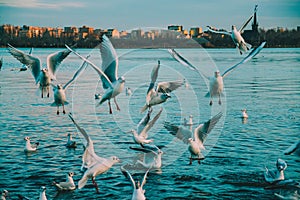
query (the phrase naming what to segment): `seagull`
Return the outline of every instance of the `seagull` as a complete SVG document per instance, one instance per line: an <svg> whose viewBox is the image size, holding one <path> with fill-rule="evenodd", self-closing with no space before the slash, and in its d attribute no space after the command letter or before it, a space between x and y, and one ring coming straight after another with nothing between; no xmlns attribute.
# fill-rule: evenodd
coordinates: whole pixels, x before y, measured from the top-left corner
<svg viewBox="0 0 300 200"><path fill-rule="evenodd" d="M185 117L184 120L183 125L186 126L192 126L193 124L193 116L191 115L189 115L189 119L188 121Z"/></svg>
<svg viewBox="0 0 300 200"><path fill-rule="evenodd" d="M83 62L83 63L80 68L76 71L71 80L68 81L64 86L61 84L59 84L55 85L51 83L52 87L53 87L54 97L54 102L50 105L53 106L57 106L57 115L59 115L59 106L62 106L63 110L63 114L65 114L66 113L65 108L64 106L69 104L66 99L66 91L69 86L73 83L80 74L80 73L86 66L86 62ZM88 55L87 58L89 57Z"/></svg>
<svg viewBox="0 0 300 200"><path fill-rule="evenodd" d="M135 181L129 172L122 166L121 167L121 171L125 177L129 179L131 182L133 188L132 199L133 200L146 200L145 194L145 190L143 188L144 184L145 186L147 176L149 172L149 168L144 175L141 185L139 181L135 182Z"/></svg>
<svg viewBox="0 0 300 200"><path fill-rule="evenodd" d="M130 87L127 87L126 90L126 96L131 96L132 95L132 91Z"/></svg>
<svg viewBox="0 0 300 200"><path fill-rule="evenodd" d="M242 64L246 63L247 62L255 56L262 50L266 43L267 42L262 42L259 46L255 48L244 58L241 61L229 68L221 75L219 70L215 71L214 76L212 77L208 77L204 76L209 80L209 92L205 96L210 97L210 101L209 105L213 104L212 98L216 96L219 98L219 105L221 105L221 96L223 93L224 84L223 83L223 79L235 69ZM197 70L196 69L198 68L195 67L189 62L181 56L178 52L171 50L168 52L172 52L172 57L177 61L185 66L190 66L188 67Z"/></svg>
<svg viewBox="0 0 300 200"><path fill-rule="evenodd" d="M56 183L54 180L53 184L60 190L75 190L76 188L75 184L72 177L74 176L74 173L73 172L69 172L66 177L66 182L64 182Z"/></svg>
<svg viewBox="0 0 300 200"><path fill-rule="evenodd" d="M159 104L164 103L167 99L171 97L169 93L175 90L180 87L183 83L183 82L179 80L180 81L163 82L159 82L155 88L155 84L158 76L158 72L160 67L160 60L158 60L158 65L153 67L151 75L151 80L150 84L148 88L146 99L146 103L141 110L141 112L144 112L146 109Z"/></svg>
<svg viewBox="0 0 300 200"><path fill-rule="evenodd" d="M27 54L22 51L17 49L11 45L9 43L8 45L8 51L9 51L11 55L31 69L32 74L37 84L39 83L39 87L41 91L41 95L42 99L44 96L44 92L47 92L47 97L49 97L49 90L50 84L55 78L55 73L58 67L63 60L69 55L71 51L67 50L59 51L55 53L48 55L47 60L47 67L45 68L41 68L40 59L34 56Z"/></svg>
<svg viewBox="0 0 300 200"><path fill-rule="evenodd" d="M242 111L242 117L243 119L248 118L247 110L245 109L240 110Z"/></svg>
<svg viewBox="0 0 300 200"><path fill-rule="evenodd" d="M77 146L77 145L76 141L73 141L72 138L72 134L70 133L68 133L68 136L67 143L64 145L68 148L76 148Z"/></svg>
<svg viewBox="0 0 300 200"><path fill-rule="evenodd" d="M78 189L82 189L86 184L89 178L90 179L91 177L94 186L95 186L97 194L98 193L99 193L98 185L95 181L96 176L97 176L104 173L110 169L113 165L120 162L119 158L115 156L112 156L108 158L103 158L98 156L94 151L93 142L85 130L78 125L70 114L69 115L70 119L71 119L77 128L84 137L86 139L87 143L86 148L82 157L83 163L81 169L86 168L86 170L83 175L81 179L78 183Z"/></svg>
<svg viewBox="0 0 300 200"><path fill-rule="evenodd" d="M30 139L27 135L24 139L26 142L26 144L24 150L26 152L33 152L37 151L37 147L39 146L39 142L38 142L33 145L30 143Z"/></svg>
<svg viewBox="0 0 300 200"><path fill-rule="evenodd" d="M105 90L104 94L101 97L100 101L98 105L100 105L106 101L108 101L109 111L110 114L112 114L112 110L110 101L113 97L117 110L121 111L120 110L120 108L116 100L116 96L120 94L123 90L125 85L125 80L124 76L118 77L118 57L116 52L112 44L108 38L104 33L101 37L100 50L101 55L102 59L102 65L101 69L91 62L84 58L79 54L66 45L67 48L72 51L76 55L90 64L99 75L102 81L102 85Z"/></svg>
<svg viewBox="0 0 300 200"><path fill-rule="evenodd" d="M137 163L135 164L138 164L145 168L150 169L150 168L153 169L158 170L161 168L162 164L161 158L163 153L164 152L157 147L158 146L152 145L153 146L148 145L143 148L130 147L130 149L144 152L144 154L143 161L137 160Z"/></svg>
<svg viewBox="0 0 300 200"><path fill-rule="evenodd" d="M300 155L300 140L296 142L287 149L284 151L285 156L286 155L289 155L295 152L297 155Z"/></svg>
<svg viewBox="0 0 300 200"><path fill-rule="evenodd" d="M164 127L173 135L184 142L185 143L189 145L188 150L189 150L191 155L190 158L190 165L192 164L192 160L195 159L194 156L197 156L198 163L200 164L200 160L204 159L204 158L201 152L202 149L205 149L204 144L205 140L207 136L215 126L219 120L222 116L222 112L220 112L209 120L204 123L199 125L198 127L194 129L194 133L189 129L188 129L183 126L177 126L169 122L164 122Z"/></svg>
<svg viewBox="0 0 300 200"><path fill-rule="evenodd" d="M220 31L216 30L210 26L206 26L208 27L208 31L219 34L227 35L231 36L232 39L235 45L238 49L241 55L242 55L243 52L247 52L250 48L251 50L251 44L246 43L244 39L241 35L242 34L245 27L246 27L253 17L253 14L244 24L238 31L235 25L232 25L232 31L230 32L224 31Z"/></svg>
<svg viewBox="0 0 300 200"><path fill-rule="evenodd" d="M1 200L6 200L6 196L7 198L9 193L7 190L3 190L1 196Z"/></svg>
<svg viewBox="0 0 300 200"><path fill-rule="evenodd" d="M284 176L284 171L287 167L287 163L283 160L279 158L276 163L276 169L272 170L272 171L265 167L266 171L264 173L264 177L266 182L271 183L271 184L285 179Z"/></svg>
<svg viewBox="0 0 300 200"><path fill-rule="evenodd" d="M39 200L47 200L46 193L45 194L46 188L45 186L41 186L40 189L40 193Z"/></svg>
<svg viewBox="0 0 300 200"><path fill-rule="evenodd" d="M151 139L147 139L148 137L148 132L153 126L160 116L161 112L162 114L163 109L161 108L157 115L150 121L150 115L152 111L153 110L149 110L147 114L141 120L138 124L137 126L137 130L131 130L130 133L132 133L134 142L141 145L141 147L144 147L144 144L148 144L154 141Z"/></svg>

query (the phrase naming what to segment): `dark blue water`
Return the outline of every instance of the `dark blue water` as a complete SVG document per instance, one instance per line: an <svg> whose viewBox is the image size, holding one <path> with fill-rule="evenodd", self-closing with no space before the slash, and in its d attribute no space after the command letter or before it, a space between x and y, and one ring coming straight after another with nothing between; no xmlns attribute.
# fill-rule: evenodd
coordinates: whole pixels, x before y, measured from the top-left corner
<svg viewBox="0 0 300 200"><path fill-rule="evenodd" d="M0 76L0 153L0 189L9 190L11 199L17 199L17 193L37 200L40 185L47 186L47 199L131 199L131 184L121 173L120 166L133 161L139 155L128 147L135 146L130 135L124 132L134 128L143 115L138 112L144 104L152 67L160 60L162 65L159 74L158 81L186 79L189 84L189 88L182 87L173 93L171 98L162 106L164 110L160 118L149 133L149 137L154 139L154 144L161 146L164 153L162 159L163 165L161 173L150 173L144 188L148 199L275 199L273 193L294 193L293 189L264 190L266 184L263 179L264 165L273 168L278 158L284 159L288 165L285 174L286 178L300 181L299 157L295 155L284 156L283 151L300 138L300 78L300 49L265 49L255 58L234 71L224 79L225 91L221 107L215 99L213 106L209 106L209 99L204 97L207 91L206 81L201 75L183 67L172 59L166 51L157 49L117 50L120 57L119 66L119 74L126 77L126 87L133 89L133 95L128 97L124 92L118 96L117 100L121 108L120 113L113 104L113 115L109 115L107 103L95 108L97 102L93 95L102 91L97 75L89 66L73 85L68 88L67 98L70 103L66 108L66 112L72 112L75 119L87 131L94 142L95 150L98 155L106 158L116 154L123 162L114 166L105 174L97 176L96 180L100 189L100 194L96 194L91 181L82 189L69 192L58 193L51 181L64 181L66 172L75 171L74 181L78 182L82 175L80 171L84 140L66 115L56 115L56 108L49 105L53 102L52 90L49 98L42 99L36 95L37 88L30 72L19 72L14 70L22 65L4 49L0 49L4 62ZM163 127L163 121L170 121L179 125L190 115L194 115L194 123L198 124L207 120L221 110L224 116L208 137L206 143L205 160L199 165L195 161L190 167L187 146L167 132ZM210 77L217 67L222 72L243 58L233 49L179 49L180 52L199 68L200 72ZM66 83L82 62L71 54L61 65L56 76L59 83ZM40 141L40 148L36 153L28 154L23 153L25 135L30 136L32 141ZM68 150L64 145L69 132L75 133L74 139L79 143L77 150ZM34 49L34 55L39 56L44 64L47 55L59 49ZM101 64L98 50L93 50L91 59L97 66ZM244 124L240 117L242 108L247 108L250 117ZM91 49L76 50L84 55L90 53ZM134 177L142 179L143 173L135 173ZM158 112L160 106L156 106L153 112Z"/></svg>

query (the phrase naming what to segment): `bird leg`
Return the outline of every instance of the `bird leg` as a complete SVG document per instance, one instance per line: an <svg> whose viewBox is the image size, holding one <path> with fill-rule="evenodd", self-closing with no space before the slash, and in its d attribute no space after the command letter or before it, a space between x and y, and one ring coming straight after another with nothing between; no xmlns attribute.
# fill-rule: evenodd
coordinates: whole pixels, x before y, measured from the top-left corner
<svg viewBox="0 0 300 200"><path fill-rule="evenodd" d="M114 102L118 111L120 111L120 107L118 106L115 96L114 98Z"/></svg>
<svg viewBox="0 0 300 200"><path fill-rule="evenodd" d="M210 101L209 105L212 106L213 102L211 98Z"/></svg>
<svg viewBox="0 0 300 200"><path fill-rule="evenodd" d="M108 100L109 112L111 114L112 114L112 110L110 100Z"/></svg>
<svg viewBox="0 0 300 200"><path fill-rule="evenodd" d="M47 86L47 98L49 98L49 95L50 91L49 86Z"/></svg>
<svg viewBox="0 0 300 200"><path fill-rule="evenodd" d="M191 165L193 160L192 156L191 155L189 165Z"/></svg>
<svg viewBox="0 0 300 200"><path fill-rule="evenodd" d="M219 92L219 103L218 101L219 105L221 105L221 96Z"/></svg>
<svg viewBox="0 0 300 200"><path fill-rule="evenodd" d="M62 103L63 113L63 114L67 114L66 113L64 106L64 103Z"/></svg>
<svg viewBox="0 0 300 200"><path fill-rule="evenodd" d="M99 193L99 189L94 177L92 177L92 182L96 189L96 193Z"/></svg>
<svg viewBox="0 0 300 200"><path fill-rule="evenodd" d="M59 106L57 106L57 115L59 115Z"/></svg>
<svg viewBox="0 0 300 200"><path fill-rule="evenodd" d="M40 87L41 91L41 98L43 98L43 87Z"/></svg>

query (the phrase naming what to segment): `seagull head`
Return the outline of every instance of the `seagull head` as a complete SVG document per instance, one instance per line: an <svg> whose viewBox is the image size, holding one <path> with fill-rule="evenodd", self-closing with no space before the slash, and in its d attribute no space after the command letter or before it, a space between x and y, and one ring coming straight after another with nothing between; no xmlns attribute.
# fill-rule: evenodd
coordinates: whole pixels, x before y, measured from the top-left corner
<svg viewBox="0 0 300 200"><path fill-rule="evenodd" d="M62 84L57 84L57 89L62 89L63 88Z"/></svg>
<svg viewBox="0 0 300 200"><path fill-rule="evenodd" d="M30 141L30 139L27 135L24 139L26 141Z"/></svg>
<svg viewBox="0 0 300 200"><path fill-rule="evenodd" d="M9 196L8 195L8 191L7 190L3 190L2 192L2 196L5 197Z"/></svg>
<svg viewBox="0 0 300 200"><path fill-rule="evenodd" d="M137 181L136 184L136 189L139 189L141 187L140 182L141 181Z"/></svg>
<svg viewBox="0 0 300 200"><path fill-rule="evenodd" d="M41 186L40 188L40 192L42 192L46 191L46 187L45 186Z"/></svg>
<svg viewBox="0 0 300 200"><path fill-rule="evenodd" d="M161 95L162 99L166 99L171 98L171 95L167 93L164 93Z"/></svg>
<svg viewBox="0 0 300 200"><path fill-rule="evenodd" d="M193 138L189 138L188 141L190 144L193 140Z"/></svg>
<svg viewBox="0 0 300 200"><path fill-rule="evenodd" d="M118 157L114 156L112 156L111 159L114 163L120 163L121 161Z"/></svg>
<svg viewBox="0 0 300 200"><path fill-rule="evenodd" d="M215 72L215 76L216 78L220 76L220 71L218 70L216 71Z"/></svg>
<svg viewBox="0 0 300 200"><path fill-rule="evenodd" d="M236 26L234 25L232 25L232 30L236 30Z"/></svg>
<svg viewBox="0 0 300 200"><path fill-rule="evenodd" d="M45 74L46 73L48 73L48 69L47 68L43 68L42 70L41 68L41 72Z"/></svg>
<svg viewBox="0 0 300 200"><path fill-rule="evenodd" d="M278 171L282 171L286 169L287 167L287 163L283 160L279 158L276 163L276 168L277 166Z"/></svg>
<svg viewBox="0 0 300 200"><path fill-rule="evenodd" d="M69 172L68 175L69 177L73 177L74 175L74 173L73 172Z"/></svg>

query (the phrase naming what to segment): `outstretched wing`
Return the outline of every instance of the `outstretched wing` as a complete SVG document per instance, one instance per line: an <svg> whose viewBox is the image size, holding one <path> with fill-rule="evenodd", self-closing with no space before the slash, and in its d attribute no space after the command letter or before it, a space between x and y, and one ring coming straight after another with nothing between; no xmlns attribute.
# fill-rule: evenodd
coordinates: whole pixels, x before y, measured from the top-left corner
<svg viewBox="0 0 300 200"><path fill-rule="evenodd" d="M200 124L194 131L194 135L195 141L199 143L203 143L207 136L215 126L219 120L222 116L222 112L219 112L219 113L209 120L204 123L205 124Z"/></svg>
<svg viewBox="0 0 300 200"><path fill-rule="evenodd" d="M294 152L298 149L300 149L300 141L299 141L295 143L285 150L284 153L286 155L292 154Z"/></svg>
<svg viewBox="0 0 300 200"><path fill-rule="evenodd" d="M25 53L23 51L19 50L12 46L13 45L8 44L8 50L12 56L16 58L18 60L23 64L27 66L31 69L32 74L37 84L41 68L40 66L40 62L39 58L33 56Z"/></svg>
<svg viewBox="0 0 300 200"><path fill-rule="evenodd" d="M175 136L179 139L181 140L186 144L188 144L188 139L191 138L192 138L192 132L188 129L182 126L177 126L169 122L164 122L164 126L171 134Z"/></svg>
<svg viewBox="0 0 300 200"><path fill-rule="evenodd" d="M235 69L240 65L247 62L259 53L263 48L265 46L266 42L262 42L259 46L255 48L244 58L238 63L228 69L223 73L222 77L224 78Z"/></svg>
<svg viewBox="0 0 300 200"><path fill-rule="evenodd" d="M136 188L135 182L130 173L122 166L120 168L122 173L126 178L130 180L133 188Z"/></svg>
<svg viewBox="0 0 300 200"><path fill-rule="evenodd" d="M149 122L148 122L144 128L140 133L140 135L141 135L145 138L149 137L148 136L147 132L148 134L148 132L153 126L160 116L163 110L163 108L160 109L160 110L154 118Z"/></svg>
<svg viewBox="0 0 300 200"><path fill-rule="evenodd" d="M239 30L240 33L243 33L243 29L246 27L253 17L253 15L251 15L249 19L243 24Z"/></svg>
<svg viewBox="0 0 300 200"><path fill-rule="evenodd" d="M82 56L78 53L72 49L67 45L65 45L67 48L80 58L85 61L89 64L90 64L93 69L98 73L100 77L102 76L106 79L107 83L111 89L112 88L113 88L111 81L109 79L103 71L93 63L87 59Z"/></svg>
<svg viewBox="0 0 300 200"><path fill-rule="evenodd" d="M175 81L165 82L160 82L158 83L156 91L158 92L165 93L169 93L175 90L181 86L183 85L183 81L179 80Z"/></svg>
<svg viewBox="0 0 300 200"><path fill-rule="evenodd" d="M68 86L75 80L76 80L77 76L79 76L81 72L86 66L87 65L86 61L84 61L80 68L76 71L71 80L68 81L63 87L63 89L67 89ZM89 55L85 58L87 59L91 56Z"/></svg>
<svg viewBox="0 0 300 200"><path fill-rule="evenodd" d="M225 31L221 31L213 29L211 26L206 26L208 27L208 31L213 32L211 33L222 34L231 36L231 32Z"/></svg>
<svg viewBox="0 0 300 200"><path fill-rule="evenodd" d="M150 76L151 81L147 91L147 94L154 88L156 80L157 80L159 68L160 68L160 62L158 59L158 63L157 65L153 67L151 74L151 78Z"/></svg>
<svg viewBox="0 0 300 200"><path fill-rule="evenodd" d="M55 74L58 67L61 63L71 52L68 48L67 50L59 51L52 54L48 55L47 60L47 66L49 71L53 77L54 78L55 78Z"/></svg>
<svg viewBox="0 0 300 200"><path fill-rule="evenodd" d="M137 126L137 132L139 135L148 123L150 121L150 117L152 112L152 110L148 110L148 111L144 117L140 120Z"/></svg>
<svg viewBox="0 0 300 200"><path fill-rule="evenodd" d="M102 59L102 69L110 81L110 82L114 82L117 80L118 72L118 57L116 52L112 44L108 38L104 33L101 38L100 49L100 51ZM109 88L109 84L108 86L107 83L106 78L101 76L101 81L102 79L104 89L105 89Z"/></svg>
<svg viewBox="0 0 300 200"><path fill-rule="evenodd" d="M142 189L143 187L146 183L147 176L150 170L149 168L145 173L141 184Z"/></svg>
<svg viewBox="0 0 300 200"><path fill-rule="evenodd" d="M174 59L183 65L190 68L192 70L197 71L197 68L194 66L187 60L183 57L176 51L174 50L176 49L168 49L168 51Z"/></svg>

